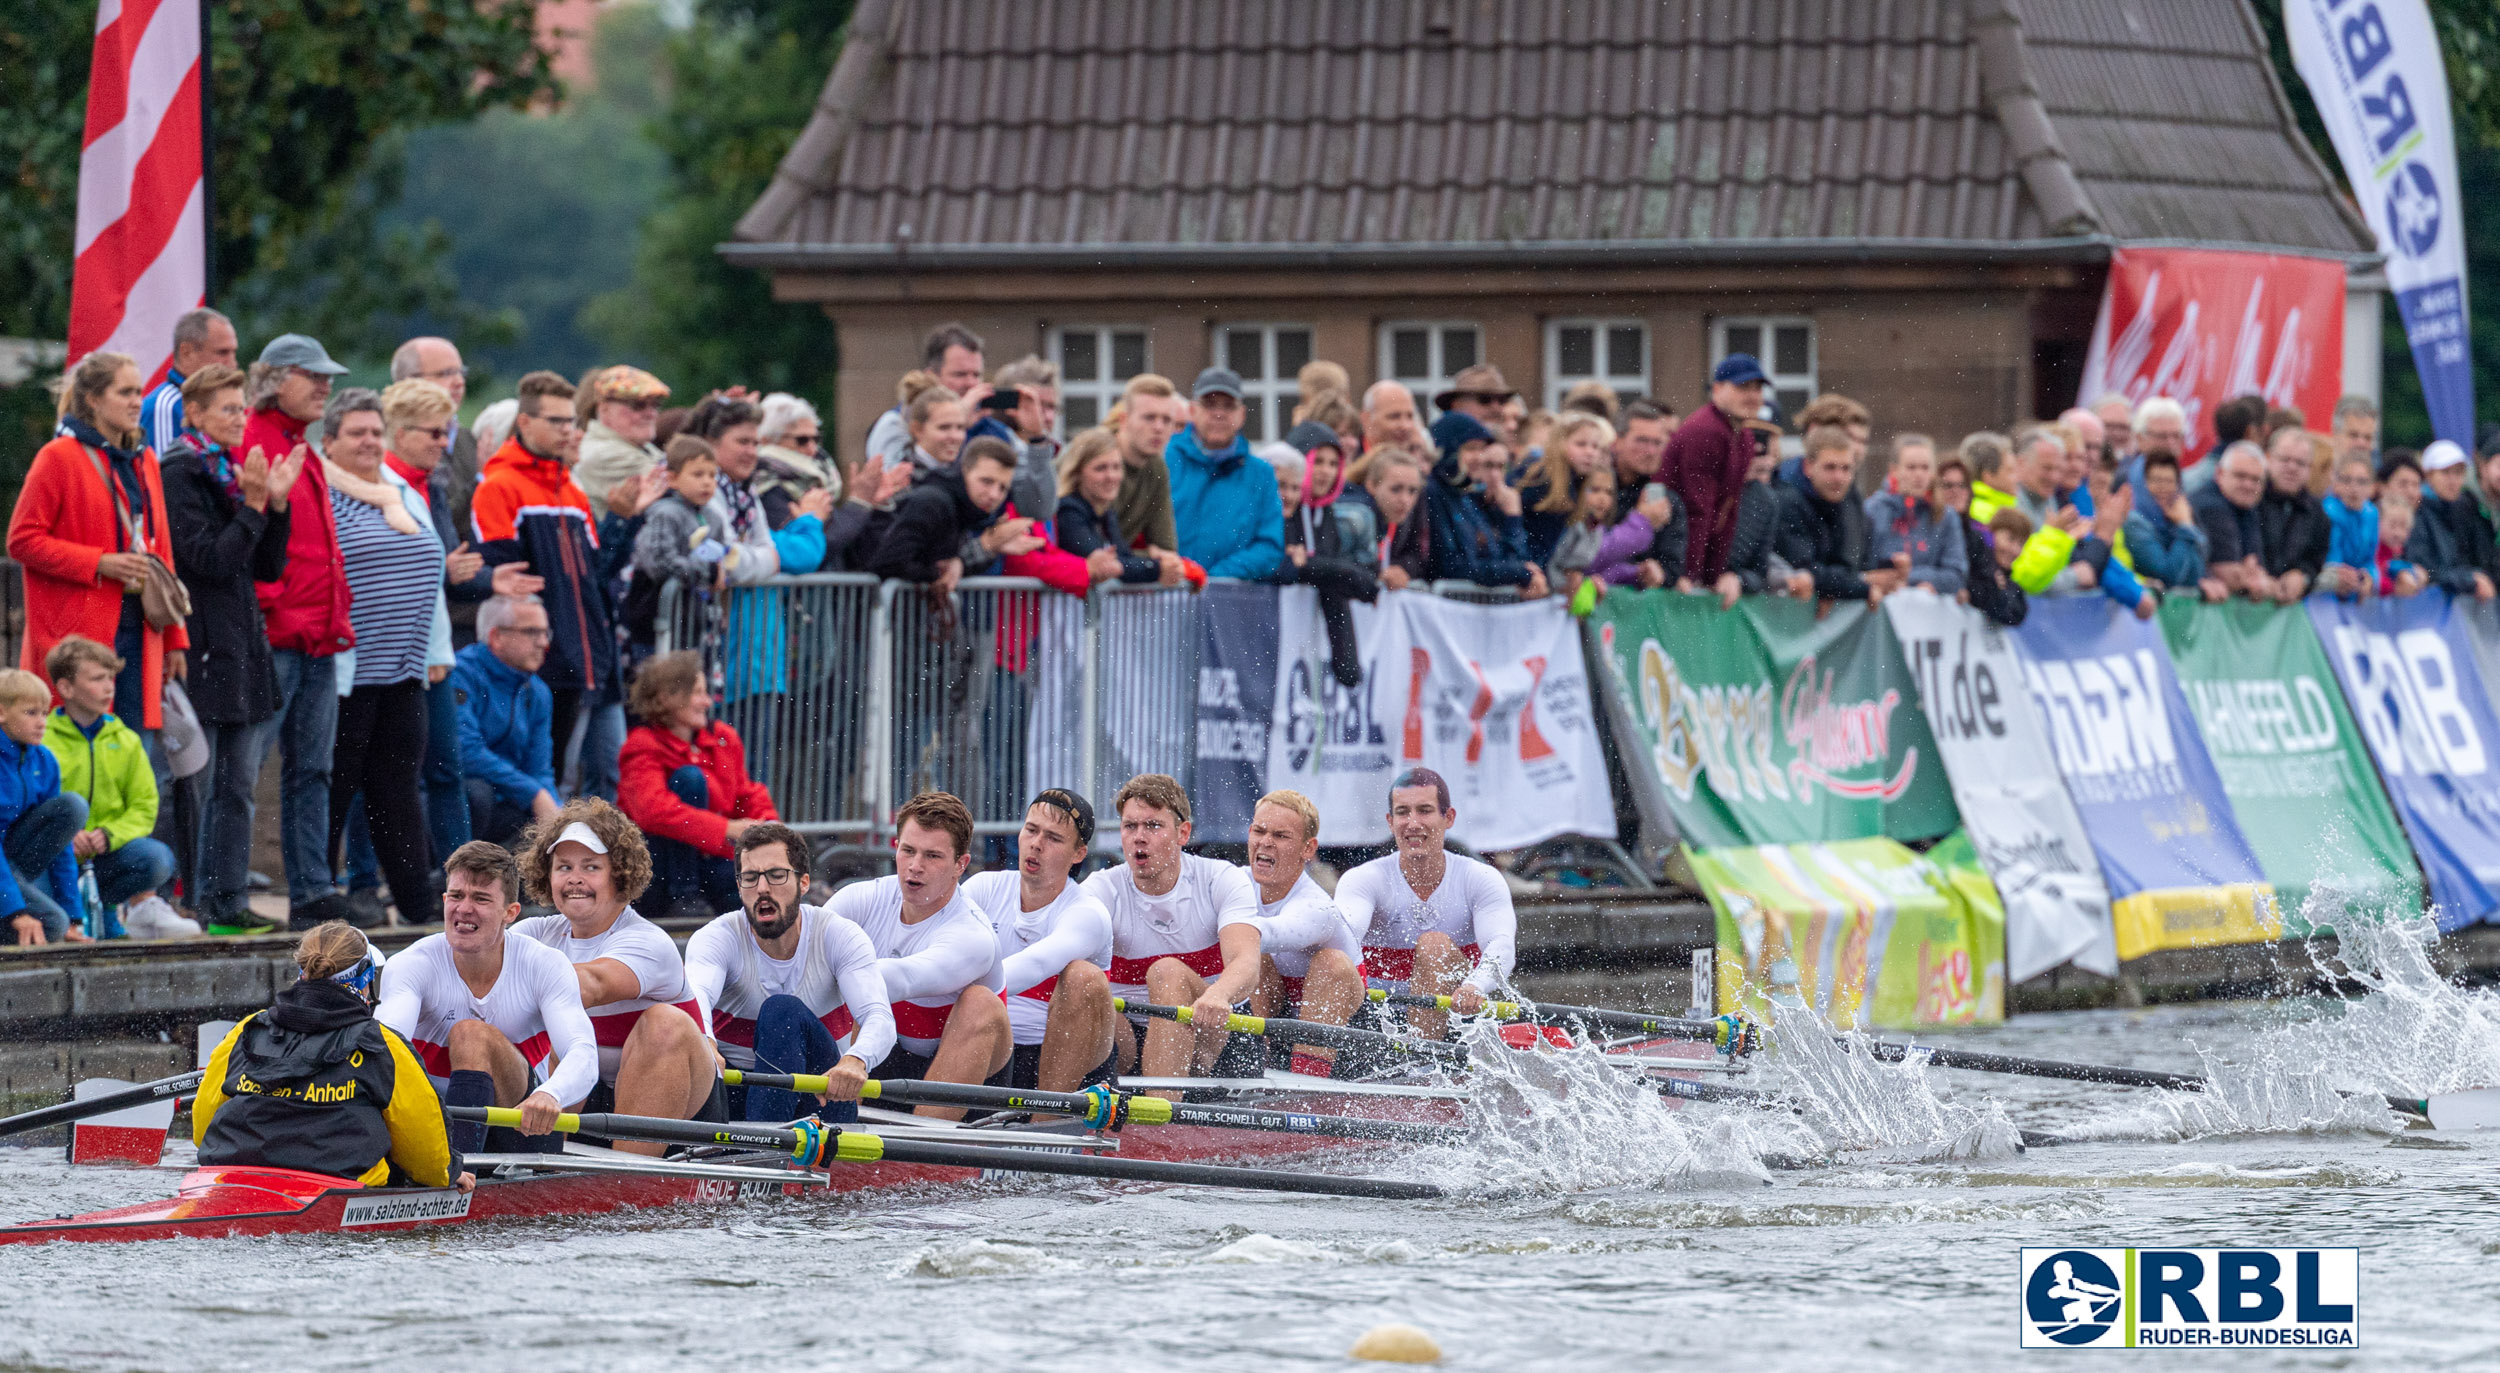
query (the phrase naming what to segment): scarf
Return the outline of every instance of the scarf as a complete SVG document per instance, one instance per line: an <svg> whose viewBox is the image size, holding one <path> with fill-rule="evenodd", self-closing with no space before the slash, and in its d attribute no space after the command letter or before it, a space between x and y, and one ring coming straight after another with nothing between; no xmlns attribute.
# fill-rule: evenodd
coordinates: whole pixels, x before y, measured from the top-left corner
<svg viewBox="0 0 2500 1373"><path fill-rule="evenodd" d="M132 520L144 528L150 524L151 512L146 490L136 465L145 447L127 448L111 444L96 427L83 418L72 415L62 420L62 430L88 448L104 453L111 476L111 484L122 505L130 511ZM128 528L116 527L116 551L128 551Z"/></svg>

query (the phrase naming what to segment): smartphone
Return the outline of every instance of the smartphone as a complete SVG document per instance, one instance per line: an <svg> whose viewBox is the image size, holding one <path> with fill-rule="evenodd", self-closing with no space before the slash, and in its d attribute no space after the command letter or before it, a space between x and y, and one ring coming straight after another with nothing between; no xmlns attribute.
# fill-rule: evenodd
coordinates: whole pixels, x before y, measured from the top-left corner
<svg viewBox="0 0 2500 1373"><path fill-rule="evenodd" d="M1641 499L1643 503L1665 499L1668 493L1667 488L1664 483L1652 481L1644 486Z"/></svg>

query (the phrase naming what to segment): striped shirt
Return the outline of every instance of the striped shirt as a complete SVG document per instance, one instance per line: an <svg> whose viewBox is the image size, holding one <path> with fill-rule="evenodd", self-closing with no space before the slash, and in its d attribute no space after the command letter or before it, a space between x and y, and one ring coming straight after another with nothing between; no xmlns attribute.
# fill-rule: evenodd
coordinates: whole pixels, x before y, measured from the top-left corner
<svg viewBox="0 0 2500 1373"><path fill-rule="evenodd" d="M329 494L351 601L350 618L355 634L354 687L386 685L425 678L432 623L444 573L444 552L430 527L408 536L390 527L383 511L334 488Z"/></svg>
<svg viewBox="0 0 2500 1373"><path fill-rule="evenodd" d="M140 427L144 443L161 457L171 452L187 426L181 387L186 377L169 367L165 380L145 396L142 403Z"/></svg>

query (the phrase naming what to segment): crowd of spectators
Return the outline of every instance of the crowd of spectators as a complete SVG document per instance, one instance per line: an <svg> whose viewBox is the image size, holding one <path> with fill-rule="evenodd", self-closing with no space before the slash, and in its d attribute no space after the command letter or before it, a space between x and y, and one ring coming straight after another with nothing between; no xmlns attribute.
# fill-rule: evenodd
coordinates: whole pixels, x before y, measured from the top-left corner
<svg viewBox="0 0 2500 1373"><path fill-rule="evenodd" d="M2164 597L2409 596L2433 585L2487 600L2500 579L2500 447L2378 451L2376 408L2347 396L2320 433L2300 413L2241 396L2218 406L2207 451L2177 400L2117 398L1955 441L1878 425L1866 403L1833 393L1782 415L1756 358L1724 357L1692 414L1591 383L1533 410L1492 364L1471 365L1431 397L1312 361L1280 442L1249 442L1250 395L1232 370L1132 377L1098 427L1062 431L1056 367L1030 354L992 367L984 340L959 324L937 327L857 454L830 451L823 417L805 398L732 389L687 398L639 367L605 366L576 381L535 371L464 423L469 372L449 339L413 338L392 356L387 390L337 386L345 369L312 337L282 334L242 365L232 323L203 309L176 324L170 372L152 390L130 358L99 352L68 371L57 436L36 455L9 528L27 607L21 670L0 675L1 930L19 942L246 932L432 913L444 855L475 837L505 843L576 795L613 798L654 840L657 904L711 914L735 902L728 859L742 830L779 815L758 774L791 682L790 628L768 598L737 593L780 574L861 573L925 584L942 601L972 575L1026 576L1073 595L1103 584L1201 587L1211 576L1313 587L1339 683L1363 680L1353 605L1391 590L1457 581L1590 609L1611 587L1866 602L1917 586L2016 625L2037 596L2103 596L2148 617ZM250 843L261 759L277 750L284 915L256 913ZM701 653L659 630L689 606L711 627Z"/></svg>

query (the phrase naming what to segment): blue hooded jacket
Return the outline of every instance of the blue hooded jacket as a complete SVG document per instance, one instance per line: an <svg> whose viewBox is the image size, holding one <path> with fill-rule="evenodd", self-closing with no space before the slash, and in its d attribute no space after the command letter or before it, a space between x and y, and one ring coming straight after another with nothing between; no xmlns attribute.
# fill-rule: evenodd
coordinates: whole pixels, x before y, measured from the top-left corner
<svg viewBox="0 0 2500 1373"><path fill-rule="evenodd" d="M2330 537L2327 563L2369 570L2375 575L2377 549L2379 542L2379 510L2374 502L2364 502L2358 510L2348 507L2335 495L2331 493L2321 502L2330 522Z"/></svg>
<svg viewBox="0 0 2500 1373"><path fill-rule="evenodd" d="M550 688L535 674L524 674L500 661L483 640L460 649L450 680L459 693L459 731L464 771L489 783L501 799L525 809L540 790L555 792L552 756L552 700Z"/></svg>
<svg viewBox="0 0 2500 1373"><path fill-rule="evenodd" d="M1181 555L1200 563L1210 577L1265 580L1285 561L1282 509L1272 467L1251 454L1247 440L1240 434L1220 453L1209 454L1200 443L1193 424L1174 433L1164 452Z"/></svg>
<svg viewBox="0 0 2500 1373"><path fill-rule="evenodd" d="M59 762L44 744L24 745L0 734L0 833L34 808L61 793ZM75 914L84 909L78 887L78 865L68 845L63 846L43 873L61 910ZM27 904L12 864L0 862L0 920L25 912Z"/></svg>
<svg viewBox="0 0 2500 1373"><path fill-rule="evenodd" d="M1460 467L1459 450L1469 442L1494 440L1494 434L1473 416L1453 411L1435 420L1430 433L1441 456L1427 479L1424 501L1430 524L1433 561L1429 574L1435 579L1462 580L1485 586L1526 586L1532 573L1521 516L1497 514L1485 505Z"/></svg>

